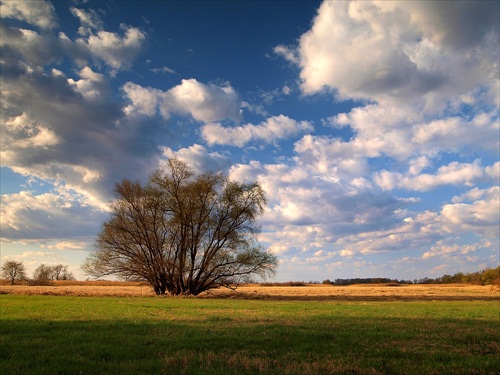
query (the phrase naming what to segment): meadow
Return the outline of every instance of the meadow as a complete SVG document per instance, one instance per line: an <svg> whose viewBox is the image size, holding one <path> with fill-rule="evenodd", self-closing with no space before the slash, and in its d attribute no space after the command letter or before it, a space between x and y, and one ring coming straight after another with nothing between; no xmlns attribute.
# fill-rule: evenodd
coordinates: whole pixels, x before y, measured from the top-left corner
<svg viewBox="0 0 500 375"><path fill-rule="evenodd" d="M320 374L498 374L500 367L500 301L498 291L487 287L430 287L426 289L381 286L343 287L344 295L339 297L333 293L338 289L319 286L290 288L247 286L240 295L219 291L198 298L156 297L133 294L119 294L120 284L100 286L115 291L115 296L59 294L53 290L64 291L63 285L50 291L15 294L6 286L0 287L0 373L7 374ZM144 285L130 285L140 291L145 292ZM385 289L387 296L379 296Z"/></svg>

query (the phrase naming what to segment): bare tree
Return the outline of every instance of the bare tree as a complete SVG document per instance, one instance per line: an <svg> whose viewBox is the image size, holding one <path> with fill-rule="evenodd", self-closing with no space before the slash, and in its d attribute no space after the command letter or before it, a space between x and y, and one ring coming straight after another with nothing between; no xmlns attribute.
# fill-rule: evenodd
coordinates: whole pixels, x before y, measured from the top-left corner
<svg viewBox="0 0 500 375"><path fill-rule="evenodd" d="M69 270L67 265L59 264L51 267L52 269L52 279L57 280L74 280L73 272L69 271Z"/></svg>
<svg viewBox="0 0 500 375"><path fill-rule="evenodd" d="M53 269L51 266L41 263L35 270L33 274L33 279L39 281L45 281L52 280L54 279L53 274Z"/></svg>
<svg viewBox="0 0 500 375"><path fill-rule="evenodd" d="M14 285L16 280L21 280L26 279L26 272L25 268L24 263L11 260L12 261L6 261L2 266L2 276L7 279L11 280L11 285Z"/></svg>
<svg viewBox="0 0 500 375"><path fill-rule="evenodd" d="M87 259L82 268L88 274L94 277L114 275L127 280L143 280L150 283L156 294L195 295L212 288L231 285L255 274L264 277L274 273L277 266L277 257L258 246L255 235L259 232L255 222L258 215L262 214L266 203L265 193L257 183L243 184L231 181L221 173L208 173L196 176L186 163L170 158L168 172L155 171L146 186L125 180L115 186L116 199L110 206L111 216L103 225L96 242L96 249Z"/></svg>

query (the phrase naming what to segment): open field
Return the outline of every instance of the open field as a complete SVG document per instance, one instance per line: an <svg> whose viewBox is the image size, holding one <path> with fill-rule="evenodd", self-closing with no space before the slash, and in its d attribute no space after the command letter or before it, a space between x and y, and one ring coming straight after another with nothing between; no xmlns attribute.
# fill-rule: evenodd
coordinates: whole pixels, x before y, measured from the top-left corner
<svg viewBox="0 0 500 375"><path fill-rule="evenodd" d="M256 299L336 300L459 300L500 300L500 291L498 287L463 284L423 285L404 285L394 286L381 284L377 285L370 284L345 286L323 285L314 284L303 286L264 286L257 284L249 284L238 287L236 292L228 289L222 289L212 290L199 296L199 298L231 298ZM140 283L101 281L58 281L49 286L9 285L0 285L0 294L58 295L77 296L155 296L148 285Z"/></svg>
<svg viewBox="0 0 500 375"><path fill-rule="evenodd" d="M226 291L214 291L209 297L219 293L226 298L159 298L140 295L141 285L105 285L60 285L49 287L30 287L41 293L55 294L65 290L61 295L4 294L14 291L28 291L28 287L14 290L5 285L1 286L0 305L0 374L9 374L301 374L498 374L500 367L500 308L498 293L490 287L454 286L411 286L407 287L369 286L332 287L328 286L278 287L245 286L246 298L229 298ZM81 291L78 287L86 287L86 298L69 294ZM122 298L102 296L109 293ZM388 296L375 298L384 291ZM144 285L141 291L150 293ZM334 294L343 293L342 299Z"/></svg>

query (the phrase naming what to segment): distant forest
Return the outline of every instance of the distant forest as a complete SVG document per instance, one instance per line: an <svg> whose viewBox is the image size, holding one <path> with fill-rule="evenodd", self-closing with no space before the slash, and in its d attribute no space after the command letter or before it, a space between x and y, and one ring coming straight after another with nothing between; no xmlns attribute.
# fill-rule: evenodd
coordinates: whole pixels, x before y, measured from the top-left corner
<svg viewBox="0 0 500 375"><path fill-rule="evenodd" d="M444 275L434 279L428 278L409 280L402 280L386 278L357 278L341 279L339 278L332 281L328 279L323 281L323 284L343 285L364 284L396 283L401 284L449 284L458 283L484 285L500 285L500 267L492 269L491 268L471 273L465 273L459 272L452 275Z"/></svg>

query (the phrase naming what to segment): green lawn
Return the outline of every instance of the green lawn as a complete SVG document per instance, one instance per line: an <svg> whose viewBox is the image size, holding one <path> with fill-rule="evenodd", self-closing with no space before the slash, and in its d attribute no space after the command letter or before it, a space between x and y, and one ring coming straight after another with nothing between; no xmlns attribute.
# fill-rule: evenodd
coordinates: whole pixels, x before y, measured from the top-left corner
<svg viewBox="0 0 500 375"><path fill-rule="evenodd" d="M373 374L498 374L500 370L500 306L498 301L361 302L221 300L188 298L125 298L0 295L0 374L216 374Z"/></svg>

